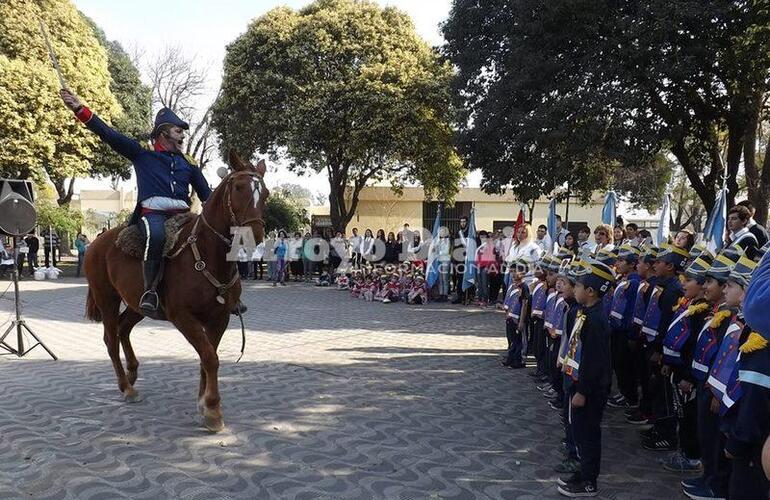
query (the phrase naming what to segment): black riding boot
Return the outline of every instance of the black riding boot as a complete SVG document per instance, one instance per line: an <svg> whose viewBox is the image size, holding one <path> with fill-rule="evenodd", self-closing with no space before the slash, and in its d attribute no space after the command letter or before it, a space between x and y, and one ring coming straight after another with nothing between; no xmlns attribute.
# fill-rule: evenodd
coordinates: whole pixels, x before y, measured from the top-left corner
<svg viewBox="0 0 770 500"><path fill-rule="evenodd" d="M152 318L158 319L160 306L158 295L156 291L157 283L162 264L161 260L148 260L143 262L144 285L145 291L140 300L140 311L145 315Z"/></svg>

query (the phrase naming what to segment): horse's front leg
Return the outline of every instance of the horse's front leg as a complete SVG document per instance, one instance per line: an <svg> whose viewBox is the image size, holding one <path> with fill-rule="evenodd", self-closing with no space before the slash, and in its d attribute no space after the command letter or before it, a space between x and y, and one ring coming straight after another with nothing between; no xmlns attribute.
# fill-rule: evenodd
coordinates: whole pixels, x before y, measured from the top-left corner
<svg viewBox="0 0 770 500"><path fill-rule="evenodd" d="M223 430L224 425L220 402L220 397L218 387L218 374L219 362L215 347L213 346L200 323L192 317L176 318L174 323L197 352L199 356L202 373L200 386L203 390L198 399L198 407L202 409L204 424L210 431L217 432Z"/></svg>

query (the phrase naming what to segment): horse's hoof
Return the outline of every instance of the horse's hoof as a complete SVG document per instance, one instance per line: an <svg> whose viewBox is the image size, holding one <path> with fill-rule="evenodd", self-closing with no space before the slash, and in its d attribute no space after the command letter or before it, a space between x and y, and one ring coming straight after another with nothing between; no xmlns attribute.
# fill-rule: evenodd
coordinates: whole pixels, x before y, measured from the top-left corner
<svg viewBox="0 0 770 500"><path fill-rule="evenodd" d="M142 399L139 393L134 389L133 388L126 390L124 393L124 400L129 403L136 403L142 401Z"/></svg>
<svg viewBox="0 0 770 500"><path fill-rule="evenodd" d="M221 432L224 428L224 422L222 417L214 416L204 416L204 424L207 429L212 432L216 433Z"/></svg>

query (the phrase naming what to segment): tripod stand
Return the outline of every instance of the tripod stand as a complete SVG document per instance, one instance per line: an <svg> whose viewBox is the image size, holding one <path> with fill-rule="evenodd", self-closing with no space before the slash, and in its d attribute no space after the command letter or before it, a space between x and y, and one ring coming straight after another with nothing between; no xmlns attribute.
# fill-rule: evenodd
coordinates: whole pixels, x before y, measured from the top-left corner
<svg viewBox="0 0 770 500"><path fill-rule="evenodd" d="M18 278L18 268L15 258L12 273L12 277L14 285L15 318L0 338L0 348L18 356L23 357L39 345L55 360L59 359L42 341L31 329L21 317L20 306ZM17 345L15 349L4 341L5 339L16 329ZM24 345L23 330L30 334L36 342L26 349ZM14 248L17 248L17 238L13 237Z"/></svg>

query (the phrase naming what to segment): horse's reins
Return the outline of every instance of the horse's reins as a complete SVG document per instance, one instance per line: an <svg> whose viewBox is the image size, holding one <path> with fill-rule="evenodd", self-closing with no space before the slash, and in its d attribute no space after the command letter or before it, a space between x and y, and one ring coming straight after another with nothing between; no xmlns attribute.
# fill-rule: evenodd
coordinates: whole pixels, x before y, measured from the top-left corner
<svg viewBox="0 0 770 500"><path fill-rule="evenodd" d="M225 304L227 293L241 278L236 268L232 277L226 284L221 283L207 268L197 244L199 224L202 220L204 225L228 247L232 247L232 238L223 235L212 226L201 212L197 217L189 236L183 245L167 258L170 260L180 255L185 248L189 245L195 260L194 269L202 274L217 290L218 294L216 298L218 303ZM238 172L231 175L227 181L224 204L230 216L231 224L236 227L241 227L256 222L264 226L264 220L260 217L253 217L240 222L233 211L230 194L232 181L237 177L248 176L255 180L256 187L252 190L252 201L256 207L255 193L262 190L262 177L259 173L247 172ZM241 354L236 363L242 358L245 350L245 328L242 315L240 311L240 304L236 304L241 325L242 339Z"/></svg>

